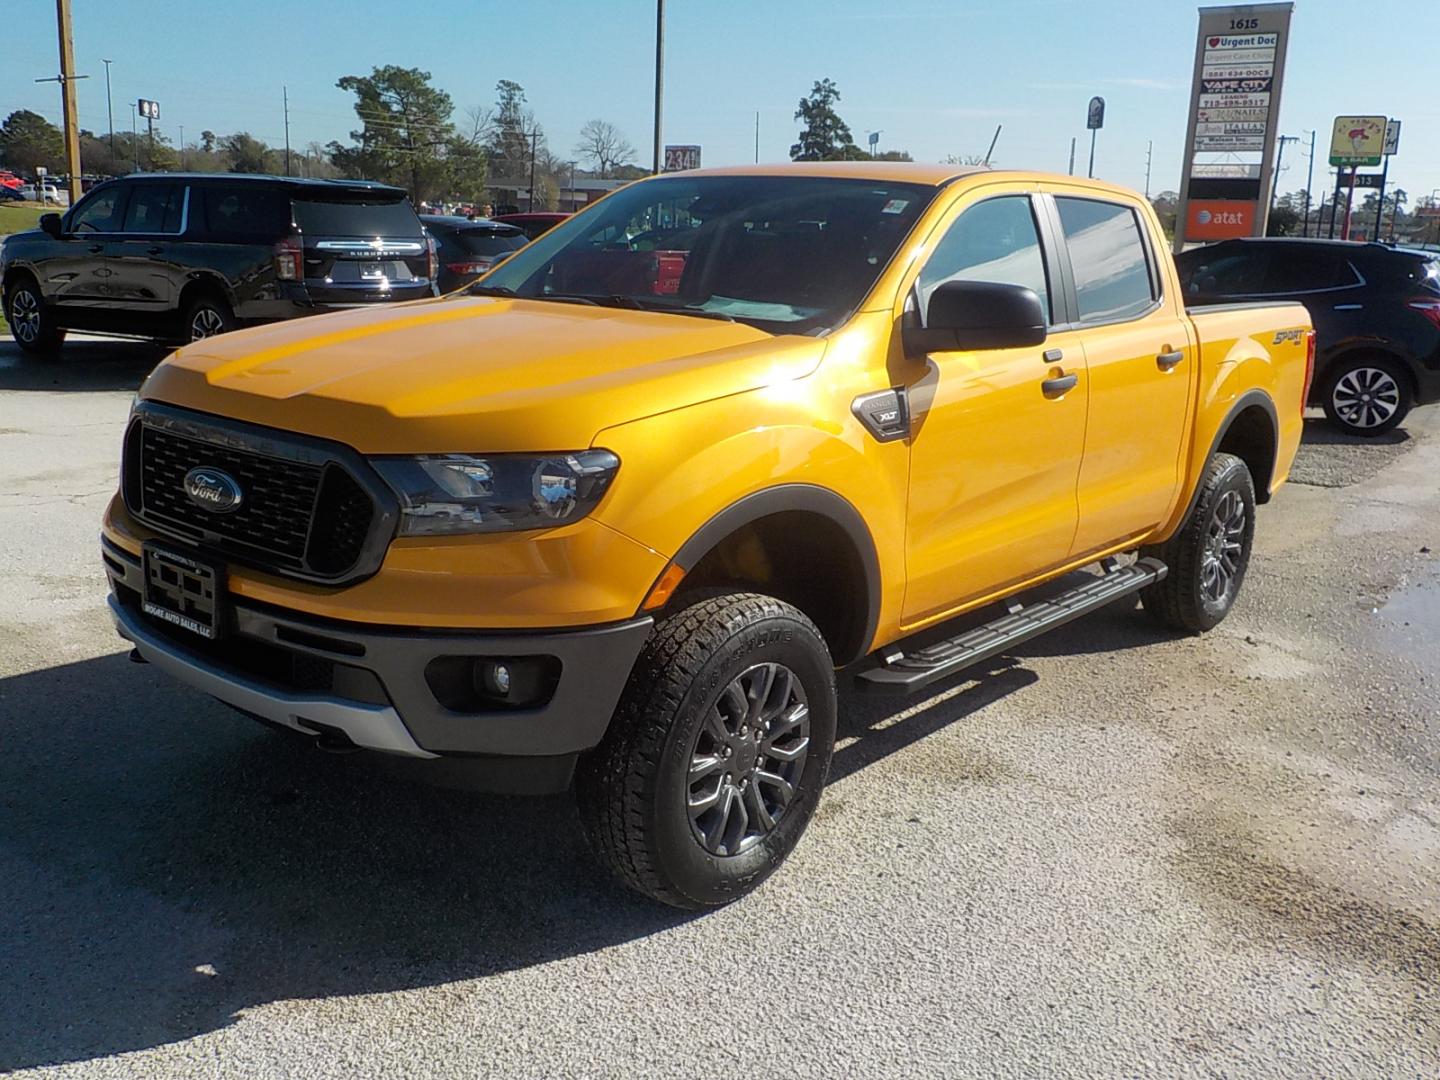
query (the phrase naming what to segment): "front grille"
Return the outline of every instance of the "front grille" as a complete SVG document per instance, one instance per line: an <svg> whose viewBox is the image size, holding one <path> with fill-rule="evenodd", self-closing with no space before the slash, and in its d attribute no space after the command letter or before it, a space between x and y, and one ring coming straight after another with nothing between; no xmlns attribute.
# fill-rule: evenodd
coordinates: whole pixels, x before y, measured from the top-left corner
<svg viewBox="0 0 1440 1080"><path fill-rule="evenodd" d="M320 580L351 579L377 570L388 536L379 534L395 521L393 513L377 503L379 479L359 477L369 466L349 449L225 421L175 419L181 411L144 404L127 438L123 483L127 505L138 518L157 530L273 572ZM219 513L192 502L185 490L185 475L200 466L225 472L237 482L243 497L235 509Z"/></svg>

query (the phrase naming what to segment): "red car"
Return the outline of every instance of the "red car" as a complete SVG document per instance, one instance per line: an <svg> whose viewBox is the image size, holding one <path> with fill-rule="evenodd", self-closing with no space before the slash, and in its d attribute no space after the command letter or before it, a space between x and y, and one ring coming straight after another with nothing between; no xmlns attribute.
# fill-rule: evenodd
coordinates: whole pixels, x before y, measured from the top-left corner
<svg viewBox="0 0 1440 1080"><path fill-rule="evenodd" d="M11 171L0 169L0 186L15 189L22 187L22 180Z"/></svg>
<svg viewBox="0 0 1440 1080"><path fill-rule="evenodd" d="M565 212L527 212L498 215L489 220L512 225L521 229L531 241L572 215Z"/></svg>

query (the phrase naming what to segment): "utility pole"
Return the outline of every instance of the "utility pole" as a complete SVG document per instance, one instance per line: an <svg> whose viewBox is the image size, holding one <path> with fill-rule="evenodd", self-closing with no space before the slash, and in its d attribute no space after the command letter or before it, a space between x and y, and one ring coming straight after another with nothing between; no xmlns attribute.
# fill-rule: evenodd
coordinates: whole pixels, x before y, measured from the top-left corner
<svg viewBox="0 0 1440 1080"><path fill-rule="evenodd" d="M179 125L179 155L180 167L182 171L185 169L185 153L184 132L183 125Z"/></svg>
<svg viewBox="0 0 1440 1080"><path fill-rule="evenodd" d="M755 116L755 136L754 159L755 163L758 164L759 158L760 126L760 113L757 109Z"/></svg>
<svg viewBox="0 0 1440 1080"><path fill-rule="evenodd" d="M575 188L575 171L577 162L573 160L567 162L570 172L570 180L571 212L574 213L578 207L578 201Z"/></svg>
<svg viewBox="0 0 1440 1080"><path fill-rule="evenodd" d="M288 178L291 174L291 155L288 114L288 86L282 86L282 90L284 109L285 155L285 174Z"/></svg>
<svg viewBox="0 0 1440 1080"><path fill-rule="evenodd" d="M1278 148L1270 195L1270 205L1269 210L1273 213L1278 193L1279 180L1282 169L1283 156L1286 142L1298 142L1300 137L1281 135L1278 138Z"/></svg>
<svg viewBox="0 0 1440 1080"><path fill-rule="evenodd" d="M538 137L539 131L538 126L530 132L531 146L531 157L529 181L529 193L528 210L533 212L535 207L535 183L536 161L538 150Z"/></svg>
<svg viewBox="0 0 1440 1080"><path fill-rule="evenodd" d="M1311 129L1304 205L1305 209L1305 215L1302 225L1302 236L1308 235L1308 219L1311 206L1311 193L1313 177L1316 132ZM1317 216L1316 236L1319 232L1319 222Z"/></svg>
<svg viewBox="0 0 1440 1080"><path fill-rule="evenodd" d="M109 145L112 159L112 163L115 156L115 139L113 119L113 104L111 92L110 66L113 61L109 59L101 59L105 67L107 102L107 111L109 127Z"/></svg>
<svg viewBox="0 0 1440 1080"><path fill-rule="evenodd" d="M1148 202L1150 196L1150 188L1151 168L1153 152L1153 140L1147 141L1147 154L1145 178L1145 197Z"/></svg>
<svg viewBox="0 0 1440 1080"><path fill-rule="evenodd" d="M665 27L664 0L657 0L655 84L653 150L652 173L660 174L662 162L662 130L664 55L664 31Z"/></svg>
<svg viewBox="0 0 1440 1080"><path fill-rule="evenodd" d="M134 169L135 172L140 172L140 168L138 148L138 132L136 124L136 104L133 102L129 105L132 113L132 146Z"/></svg>
<svg viewBox="0 0 1440 1080"><path fill-rule="evenodd" d="M70 0L57 0L57 15L60 61L59 76L35 79L36 82L59 82L62 93L63 130L69 181L68 186L70 205L75 205L81 195L79 136L75 91L72 83L89 75L74 75L73 45L71 25ZM41 193L43 203L43 180Z"/></svg>

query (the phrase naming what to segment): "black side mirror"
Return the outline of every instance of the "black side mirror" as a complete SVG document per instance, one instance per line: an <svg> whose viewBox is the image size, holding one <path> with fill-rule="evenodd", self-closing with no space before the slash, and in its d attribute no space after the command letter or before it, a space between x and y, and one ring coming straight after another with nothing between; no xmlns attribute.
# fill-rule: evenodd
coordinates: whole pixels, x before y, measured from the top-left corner
<svg viewBox="0 0 1440 1080"><path fill-rule="evenodd" d="M948 281L936 287L931 294L923 325L906 326L904 333L907 350L916 353L944 351L1013 348L1040 345L1046 340L1048 322L1043 303L1033 290L1020 285L977 281Z"/></svg>
<svg viewBox="0 0 1440 1080"><path fill-rule="evenodd" d="M47 213L40 216L38 223L39 228L50 237L57 239L61 238L62 232L61 215L57 213Z"/></svg>

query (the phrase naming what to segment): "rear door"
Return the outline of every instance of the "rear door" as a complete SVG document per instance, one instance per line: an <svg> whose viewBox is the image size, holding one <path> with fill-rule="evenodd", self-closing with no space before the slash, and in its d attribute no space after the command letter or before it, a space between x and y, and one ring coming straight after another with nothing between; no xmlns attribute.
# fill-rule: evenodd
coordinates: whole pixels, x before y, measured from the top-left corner
<svg viewBox="0 0 1440 1080"><path fill-rule="evenodd" d="M418 218L403 194L362 189L334 192L321 190L313 193L306 191L292 194L292 216L301 236L304 251L305 287L311 302L330 305L359 304L432 295L428 239Z"/></svg>
<svg viewBox="0 0 1440 1080"><path fill-rule="evenodd" d="M152 322L175 313L184 283L184 269L177 249L182 245L188 206L188 187L182 183L137 183L126 206L120 235L107 243L112 301L118 318Z"/></svg>
<svg viewBox="0 0 1440 1080"><path fill-rule="evenodd" d="M1178 488L1198 353L1180 297L1165 296L1151 218L1140 202L1117 195L1072 194L1057 186L1046 199L1063 242L1077 330L1083 339L1089 382L1088 420L1078 488L1079 522L1070 555L1075 559L1147 532L1166 518Z"/></svg>

